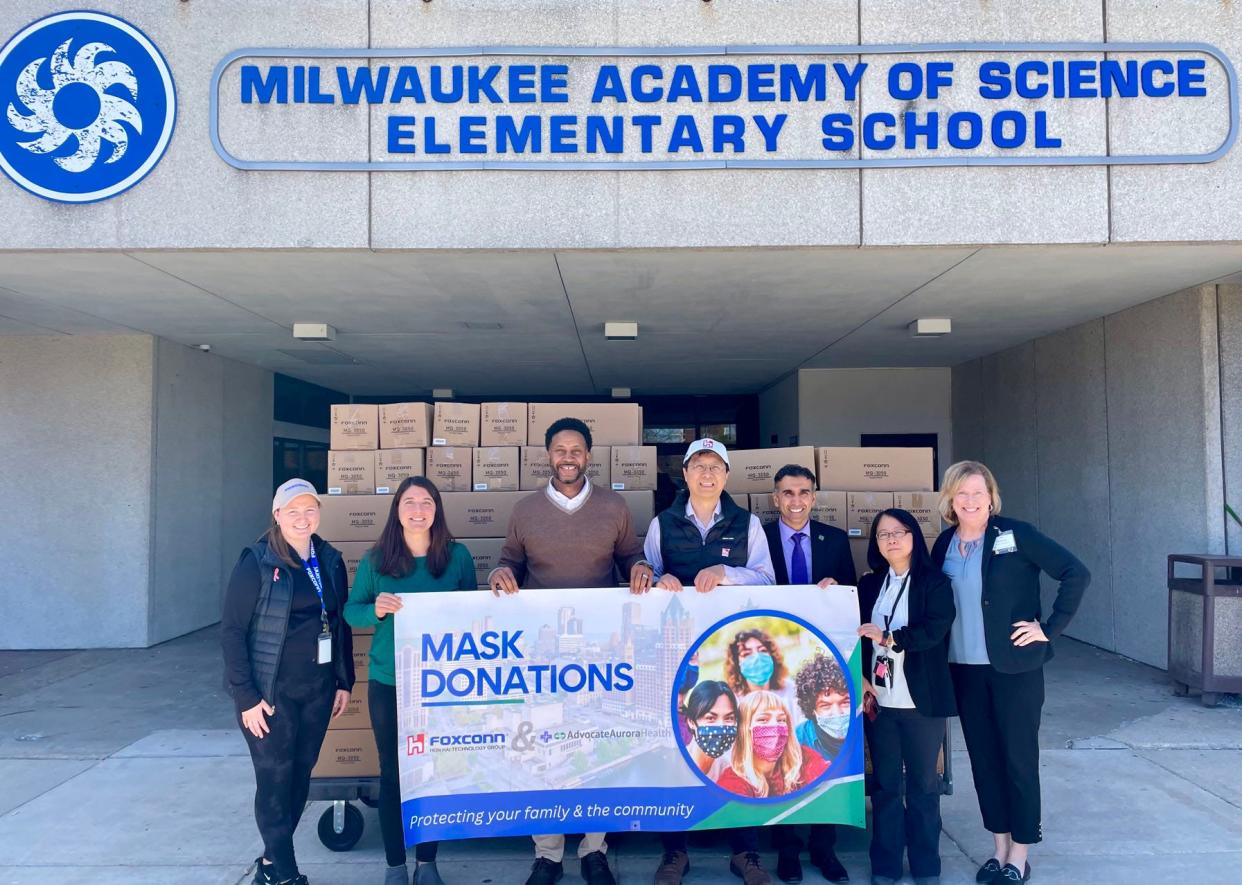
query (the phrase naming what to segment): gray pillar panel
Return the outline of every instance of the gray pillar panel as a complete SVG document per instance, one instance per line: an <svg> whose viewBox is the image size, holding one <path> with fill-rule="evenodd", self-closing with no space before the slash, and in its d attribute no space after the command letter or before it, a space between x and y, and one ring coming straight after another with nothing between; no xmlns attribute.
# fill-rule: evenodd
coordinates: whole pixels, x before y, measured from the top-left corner
<svg viewBox="0 0 1242 885"><path fill-rule="evenodd" d="M1001 491L1004 514L1031 522L1038 522L1037 452L1036 443L1036 385L1033 341L982 359L982 395L986 420L984 427L984 461L993 472Z"/></svg>
<svg viewBox="0 0 1242 885"><path fill-rule="evenodd" d="M1109 525L1108 440L1103 320L1095 320L1035 341L1039 504L1038 524L1042 531L1072 551L1092 571L1093 581L1067 634L1109 650L1116 648L1111 579L1112 555ZM1053 583L1046 580L1044 612L1051 611Z"/></svg>
<svg viewBox="0 0 1242 885"><path fill-rule="evenodd" d="M1105 318L1106 337L1110 496L1117 651L1163 668L1167 657L1167 613L1166 558L1169 552L1222 552L1223 540L1219 406L1215 287L1202 287L1173 294Z"/></svg>
<svg viewBox="0 0 1242 885"><path fill-rule="evenodd" d="M985 404L983 400L982 360L977 359L955 366L952 370L952 417L954 444L954 460L982 460L984 453Z"/></svg>
<svg viewBox="0 0 1242 885"><path fill-rule="evenodd" d="M224 400L222 450L222 499L220 538L220 587L221 594L242 547L254 541L270 522L273 469L272 421L274 392L273 373L240 363L224 360L223 367Z"/></svg>
<svg viewBox="0 0 1242 885"><path fill-rule="evenodd" d="M219 600L222 492L223 360L159 338L157 342L155 431L153 549L150 597L149 642L155 644L213 623L219 619Z"/></svg>
<svg viewBox="0 0 1242 885"><path fill-rule="evenodd" d="M146 642L150 507L152 340L149 336L52 336L0 337L0 537L3 541L5 578L0 583L0 648L142 647Z"/></svg>
<svg viewBox="0 0 1242 885"><path fill-rule="evenodd" d="M1225 499L1237 514L1242 517L1242 285L1218 286L1220 378L1223 456L1224 465ZM1233 555L1242 555L1242 527L1231 519L1227 519L1228 551Z"/></svg>

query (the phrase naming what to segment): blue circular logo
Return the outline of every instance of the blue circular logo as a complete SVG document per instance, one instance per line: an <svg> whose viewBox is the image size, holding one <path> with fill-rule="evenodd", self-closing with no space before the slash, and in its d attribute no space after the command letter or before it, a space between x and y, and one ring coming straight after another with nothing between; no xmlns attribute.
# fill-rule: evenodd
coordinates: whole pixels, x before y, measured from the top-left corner
<svg viewBox="0 0 1242 885"><path fill-rule="evenodd" d="M167 62L147 36L128 22L100 12L76 11L52 15L31 24L7 41L0 53L0 168L21 187L48 200L75 203L98 201L123 192L145 177L162 157L171 139L176 117L175 87Z"/></svg>

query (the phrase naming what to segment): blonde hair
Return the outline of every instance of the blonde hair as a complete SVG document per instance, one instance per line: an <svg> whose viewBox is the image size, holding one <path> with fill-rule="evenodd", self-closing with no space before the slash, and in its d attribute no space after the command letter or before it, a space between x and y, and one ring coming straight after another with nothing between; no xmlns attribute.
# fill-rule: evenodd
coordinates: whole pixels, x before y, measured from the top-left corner
<svg viewBox="0 0 1242 885"><path fill-rule="evenodd" d="M773 710L779 710L785 713L789 736L784 750L776 763L776 768L780 773L788 791L795 789L795 782L800 775L803 761L802 751L793 730L793 716L779 695L767 690L758 690L750 693L740 700L738 711L738 730L732 753L731 770L753 787L758 798L768 798L769 786L766 777L757 771L754 765L752 726L754 718L759 714Z"/></svg>
<svg viewBox="0 0 1242 885"><path fill-rule="evenodd" d="M1001 496L994 476L987 466L978 461L964 460L953 464L947 468L944 474L938 505L939 513L944 520L952 525L957 525L958 520L953 508L953 499L966 479L976 475L983 478L991 499L989 510L993 516L1001 512Z"/></svg>

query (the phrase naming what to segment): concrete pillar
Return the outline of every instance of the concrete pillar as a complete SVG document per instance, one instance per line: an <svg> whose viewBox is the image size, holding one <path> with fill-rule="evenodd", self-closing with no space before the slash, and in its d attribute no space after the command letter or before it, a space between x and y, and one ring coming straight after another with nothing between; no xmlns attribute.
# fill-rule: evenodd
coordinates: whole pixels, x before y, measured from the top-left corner
<svg viewBox="0 0 1242 885"><path fill-rule="evenodd" d="M1242 285L1221 285L1217 291L1223 464L1224 469L1225 499L1236 513L1242 516ZM1227 551L1233 556L1242 556L1242 527L1231 518L1226 518Z"/></svg>
<svg viewBox="0 0 1242 885"><path fill-rule="evenodd" d="M0 501L0 537L4 540L6 580L0 583L0 604L8 614L0 622L0 648L144 647L217 622L221 590L241 545L257 536L267 524L271 490L272 374L147 335L101 336L16 336L0 338Z"/></svg>

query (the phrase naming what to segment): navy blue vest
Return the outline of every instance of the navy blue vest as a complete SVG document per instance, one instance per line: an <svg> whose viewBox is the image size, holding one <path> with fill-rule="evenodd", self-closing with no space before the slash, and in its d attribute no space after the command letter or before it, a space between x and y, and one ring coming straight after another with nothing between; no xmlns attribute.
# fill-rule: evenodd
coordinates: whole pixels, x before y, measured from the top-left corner
<svg viewBox="0 0 1242 885"><path fill-rule="evenodd" d="M248 548L259 562L261 585L247 636L248 648L255 685L265 700L274 703L274 690L288 627L293 588L291 577L273 581L277 569L285 576L289 567L270 549L265 536ZM336 594L338 612L343 612L347 588L338 588L333 584L341 554L328 543L315 536L314 541L325 592ZM334 632L334 669L340 674L342 670L342 645L339 625Z"/></svg>
<svg viewBox="0 0 1242 885"><path fill-rule="evenodd" d="M721 564L744 568L748 559L748 534L751 514L737 506L726 492L721 495L721 517L710 529L705 540L701 537L698 527L686 516L687 494L683 490L668 509L658 515L661 537L661 554L664 572L674 575L684 584L691 584L702 569Z"/></svg>

